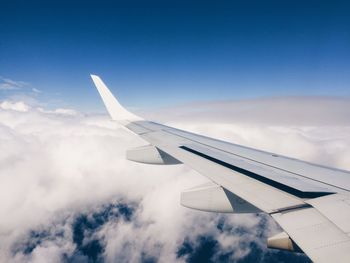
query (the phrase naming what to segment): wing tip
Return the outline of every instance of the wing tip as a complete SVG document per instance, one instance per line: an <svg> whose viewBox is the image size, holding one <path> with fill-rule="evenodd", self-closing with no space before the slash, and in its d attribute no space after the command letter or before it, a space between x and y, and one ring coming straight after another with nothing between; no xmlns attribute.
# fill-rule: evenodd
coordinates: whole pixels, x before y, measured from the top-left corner
<svg viewBox="0 0 350 263"><path fill-rule="evenodd" d="M98 79L101 79L98 75L94 74L90 74L91 79L94 81Z"/></svg>
<svg viewBox="0 0 350 263"><path fill-rule="evenodd" d="M113 120L120 120L118 121L125 120L143 120L140 117L130 112L123 107L107 87L99 76L94 74L89 74L92 79L109 113Z"/></svg>

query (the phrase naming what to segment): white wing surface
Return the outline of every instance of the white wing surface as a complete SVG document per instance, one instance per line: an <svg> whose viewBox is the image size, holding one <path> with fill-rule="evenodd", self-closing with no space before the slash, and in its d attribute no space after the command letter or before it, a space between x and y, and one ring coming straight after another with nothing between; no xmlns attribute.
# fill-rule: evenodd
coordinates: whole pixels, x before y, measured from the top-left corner
<svg viewBox="0 0 350 263"><path fill-rule="evenodd" d="M350 172L322 166L210 138L145 120L127 111L117 100L98 76L92 75L93 80L111 117L133 132L147 141L149 145L129 150L126 157L130 160L153 164L173 164L182 163L195 170L210 179L212 183L185 190L181 195L181 204L198 210L231 213L257 213L262 212L270 214L285 231L267 240L269 248L281 249L305 253L315 262L350 262Z"/></svg>

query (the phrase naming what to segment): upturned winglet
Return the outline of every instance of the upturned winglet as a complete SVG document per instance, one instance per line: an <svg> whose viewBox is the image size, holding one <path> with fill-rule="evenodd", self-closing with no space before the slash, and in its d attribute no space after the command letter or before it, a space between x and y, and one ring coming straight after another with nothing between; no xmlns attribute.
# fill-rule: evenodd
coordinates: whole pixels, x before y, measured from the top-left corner
<svg viewBox="0 0 350 263"><path fill-rule="evenodd" d="M113 95L111 92L104 83L99 76L95 75L90 75L107 109L112 119L118 121L132 121L143 120L139 116L135 115L124 108Z"/></svg>

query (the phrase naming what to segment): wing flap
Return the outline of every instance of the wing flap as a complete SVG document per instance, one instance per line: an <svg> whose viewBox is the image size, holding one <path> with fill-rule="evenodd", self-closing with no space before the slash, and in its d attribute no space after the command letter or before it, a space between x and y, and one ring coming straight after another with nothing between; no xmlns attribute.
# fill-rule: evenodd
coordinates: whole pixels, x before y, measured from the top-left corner
<svg viewBox="0 0 350 263"><path fill-rule="evenodd" d="M298 209L272 214L272 216L299 247L315 262L324 263L332 261L332 262L343 263L348 262L350 258L350 237L329 220L316 209L312 207L307 207L302 209Z"/></svg>
<svg viewBox="0 0 350 263"><path fill-rule="evenodd" d="M331 195L314 199L311 199L306 202L311 205L315 208L348 235L350 234L350 197L347 195L339 194Z"/></svg>

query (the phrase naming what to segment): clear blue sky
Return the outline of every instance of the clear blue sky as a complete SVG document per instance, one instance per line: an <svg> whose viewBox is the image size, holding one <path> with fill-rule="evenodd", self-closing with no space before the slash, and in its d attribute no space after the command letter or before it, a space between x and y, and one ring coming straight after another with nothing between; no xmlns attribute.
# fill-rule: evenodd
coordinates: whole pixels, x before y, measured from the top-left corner
<svg viewBox="0 0 350 263"><path fill-rule="evenodd" d="M344 1L164 1L30 1L2 0L0 4L0 76L30 83L30 87L40 89L39 100L54 101L82 110L95 110L102 111L103 107L92 85L89 73L99 74L127 106L146 108L178 104L201 100L219 100L292 95L350 96L350 1ZM18 91L0 91L0 99L10 95Z"/></svg>

